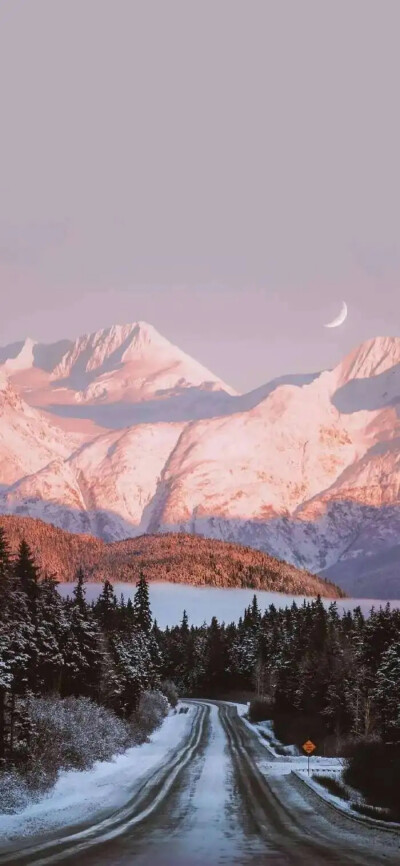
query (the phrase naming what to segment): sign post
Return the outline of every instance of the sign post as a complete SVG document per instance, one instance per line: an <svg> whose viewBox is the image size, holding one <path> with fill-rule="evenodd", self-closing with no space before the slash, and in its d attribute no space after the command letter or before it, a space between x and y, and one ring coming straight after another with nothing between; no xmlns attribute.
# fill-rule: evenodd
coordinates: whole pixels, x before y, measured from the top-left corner
<svg viewBox="0 0 400 866"><path fill-rule="evenodd" d="M307 740L303 745L302 747L305 752L306 752L308 759L308 775L310 775L310 755L315 751L316 747L316 746L311 740Z"/></svg>

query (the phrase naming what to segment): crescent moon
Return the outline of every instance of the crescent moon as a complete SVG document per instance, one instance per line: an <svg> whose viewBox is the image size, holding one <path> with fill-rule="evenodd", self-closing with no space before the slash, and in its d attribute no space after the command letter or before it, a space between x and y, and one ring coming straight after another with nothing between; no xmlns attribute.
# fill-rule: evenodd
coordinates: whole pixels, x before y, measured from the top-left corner
<svg viewBox="0 0 400 866"><path fill-rule="evenodd" d="M325 324L324 327L330 328L334 328L338 327L343 324L347 317L348 313L348 309L347 304L343 300L342 305L340 312L337 317L330 322Z"/></svg>

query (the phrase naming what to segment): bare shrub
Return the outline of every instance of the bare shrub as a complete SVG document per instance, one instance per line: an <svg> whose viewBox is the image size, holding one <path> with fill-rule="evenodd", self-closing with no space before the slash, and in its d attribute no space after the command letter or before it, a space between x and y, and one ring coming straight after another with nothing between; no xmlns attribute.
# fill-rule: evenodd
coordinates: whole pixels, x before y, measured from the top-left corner
<svg viewBox="0 0 400 866"><path fill-rule="evenodd" d="M172 708L174 708L177 706L179 695L178 689L175 683L171 680L166 680L161 683L161 692L164 694Z"/></svg>
<svg viewBox="0 0 400 866"><path fill-rule="evenodd" d="M32 801L32 792L27 782L20 774L13 770L0 772L0 813L13 813L22 809Z"/></svg>
<svg viewBox="0 0 400 866"><path fill-rule="evenodd" d="M29 769L30 777L34 777L36 786L41 787L54 783L59 769L86 769L98 760L107 760L114 754L124 751L130 745L130 733L128 724L119 719L109 710L95 703L86 697L61 699L57 697L31 698L30 705L30 717L33 725L32 752Z"/></svg>
<svg viewBox="0 0 400 866"><path fill-rule="evenodd" d="M165 695L159 690L144 691L140 697L138 706L132 720L134 730L139 742L146 740L149 734L160 725L163 719L168 713L168 701Z"/></svg>
<svg viewBox="0 0 400 866"><path fill-rule="evenodd" d="M29 713L32 729L30 758L23 773L0 771L0 812L17 812L36 799L56 782L59 771L72 769L87 770L97 761L104 761L134 745L146 741L150 733L159 726L168 713L169 705L166 696L158 690L142 692L138 707L129 723L120 719L110 710L95 703L86 697L70 697L62 699L54 695L42 698L32 697L29 702Z"/></svg>

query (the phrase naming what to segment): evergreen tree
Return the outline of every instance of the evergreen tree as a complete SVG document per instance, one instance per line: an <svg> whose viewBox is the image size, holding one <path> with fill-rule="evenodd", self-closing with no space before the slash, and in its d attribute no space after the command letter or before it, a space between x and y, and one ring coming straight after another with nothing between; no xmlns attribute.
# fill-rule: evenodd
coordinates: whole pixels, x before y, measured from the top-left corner
<svg viewBox="0 0 400 866"><path fill-rule="evenodd" d="M207 627L206 622L199 628L192 628L185 649L185 668L182 672L181 677L182 686L177 678L171 672L171 677L178 684L180 691L184 693L188 690L193 694L204 694L206 686L207 646L208 642Z"/></svg>
<svg viewBox="0 0 400 866"><path fill-rule="evenodd" d="M79 567L76 574L76 585L73 591L73 595L74 603L83 613L86 612L86 587L85 589L86 578L84 573L82 567Z"/></svg>
<svg viewBox="0 0 400 866"><path fill-rule="evenodd" d="M40 585L40 591L37 603L36 631L35 636L37 648L37 687L41 694L52 693L60 690L64 662L63 649L65 644L68 627L68 623L65 613L65 605L57 589L57 582L52 576L45 576Z"/></svg>
<svg viewBox="0 0 400 866"><path fill-rule="evenodd" d="M189 623L188 616L186 610L184 610L183 613L181 623L181 634L183 639L184 639L188 636L189 632Z"/></svg>
<svg viewBox="0 0 400 866"><path fill-rule="evenodd" d="M8 590L6 584L8 584L11 573L11 562L10 553L3 527L0 526L0 599L4 597L4 593Z"/></svg>
<svg viewBox="0 0 400 866"><path fill-rule="evenodd" d="M150 633L152 626L152 618L150 606L148 584L143 572L141 572L137 583L133 606L135 623L136 628L140 629L147 634Z"/></svg>
<svg viewBox="0 0 400 866"><path fill-rule="evenodd" d="M150 686L149 672L152 668L147 636L143 631L138 630L129 635L115 634L111 642L112 653L115 667L113 673L114 707L119 714L128 719L137 706L141 692Z"/></svg>
<svg viewBox="0 0 400 866"><path fill-rule="evenodd" d="M38 617L38 602L40 594L39 571L28 543L23 539L20 543L13 568L15 588L16 592L25 596L27 608L27 619L31 632L31 637L28 656L28 665L26 671L26 688L36 692L38 687L38 644L37 635L39 622Z"/></svg>
<svg viewBox="0 0 400 866"><path fill-rule="evenodd" d="M19 761L26 752L29 735L29 731L26 723L25 698L31 675L32 659L36 659L35 632L28 605L28 599L17 583L11 582L11 589L0 610L0 761L8 760L11 764Z"/></svg>
<svg viewBox="0 0 400 866"><path fill-rule="evenodd" d="M400 739L400 640L397 640L386 649L382 656L381 662L377 671L374 692L375 705L379 713L379 723L381 732L384 739L396 740Z"/></svg>
<svg viewBox="0 0 400 866"><path fill-rule="evenodd" d="M95 613L103 630L107 633L113 630L114 625L116 625L117 613L117 602L112 585L109 580L106 579L103 584L103 589L94 607ZM122 598L121 600L120 609L123 616L125 606Z"/></svg>
<svg viewBox="0 0 400 866"><path fill-rule="evenodd" d="M14 572L21 588L27 596L29 605L33 611L35 604L38 595L39 570L35 563L31 550L24 538L20 543L16 559L14 565Z"/></svg>
<svg viewBox="0 0 400 866"><path fill-rule="evenodd" d="M63 679L63 693L68 694L95 697L100 687L100 676L102 668L102 648L101 633L94 614L86 602L85 594L85 579L82 569L79 569L77 575L77 583L73 593L73 599L66 606L66 613L68 624L65 642L63 648L65 671Z"/></svg>
<svg viewBox="0 0 400 866"><path fill-rule="evenodd" d="M229 663L224 624L220 625L216 617L213 616L208 631L206 651L205 668L205 678L210 694L223 692L227 686L227 672Z"/></svg>

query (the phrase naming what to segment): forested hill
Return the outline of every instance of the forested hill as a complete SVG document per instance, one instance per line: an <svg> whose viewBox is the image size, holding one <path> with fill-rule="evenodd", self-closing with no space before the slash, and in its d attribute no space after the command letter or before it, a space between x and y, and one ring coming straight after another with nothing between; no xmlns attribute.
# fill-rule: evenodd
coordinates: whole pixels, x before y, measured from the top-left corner
<svg viewBox="0 0 400 866"><path fill-rule="evenodd" d="M27 541L42 572L56 576L59 581L74 581L77 569L82 566L88 581L136 581L141 569L149 581L164 581L220 587L245 587L293 594L339 598L346 594L334 584L252 548L190 534L174 533L142 536L112 543L106 543L92 536L70 533L39 520L11 515L0 517L0 525L4 528L10 549L15 551L23 537Z"/></svg>

